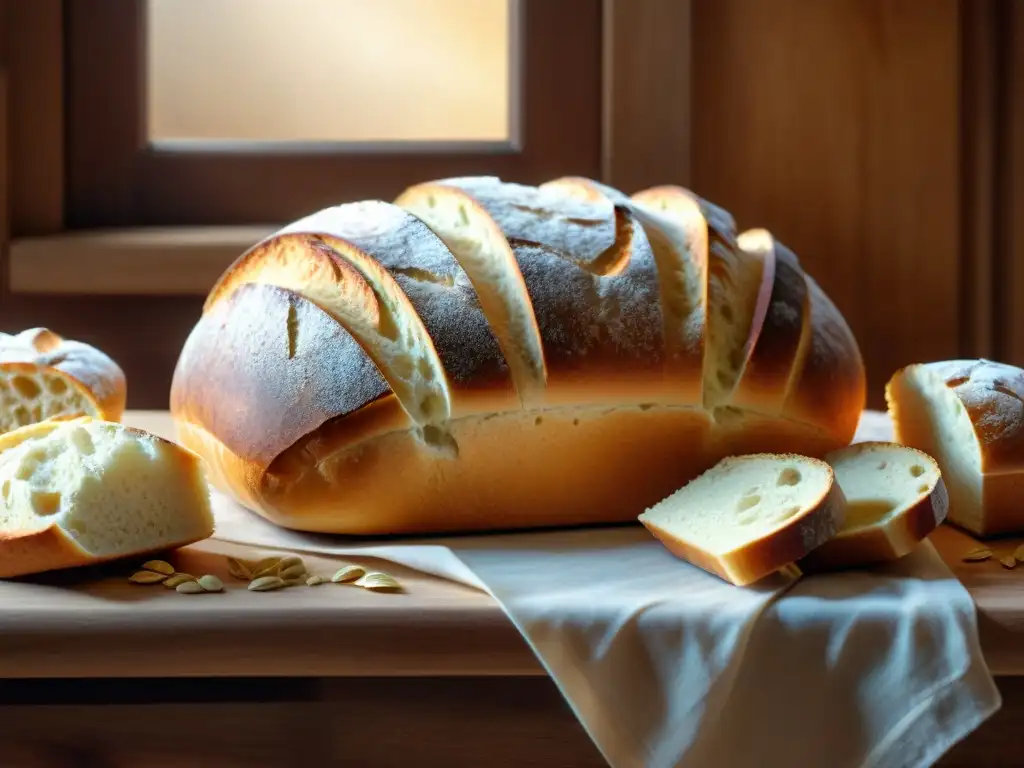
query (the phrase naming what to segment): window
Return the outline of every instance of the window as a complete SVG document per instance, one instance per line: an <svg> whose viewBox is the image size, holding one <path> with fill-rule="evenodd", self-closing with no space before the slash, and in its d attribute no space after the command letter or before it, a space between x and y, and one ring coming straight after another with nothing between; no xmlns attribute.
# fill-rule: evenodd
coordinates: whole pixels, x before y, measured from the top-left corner
<svg viewBox="0 0 1024 768"><path fill-rule="evenodd" d="M689 0L255 0L0 0L0 166L10 170L0 177L0 326L9 331L41 324L96 344L120 361L130 380L129 406L163 408L175 358L212 282L239 253L281 224L327 205L367 198L391 199L409 184L449 176L489 173L529 184L566 174L587 175L627 189L668 181L686 183L689 166Z"/></svg>
<svg viewBox="0 0 1024 768"><path fill-rule="evenodd" d="M76 227L280 223L341 200L374 197L390 199L411 183L435 177L491 173L534 182L566 172L600 175L601 83L601 6L593 0L375 0L209 0L200 5L173 0L68 3L69 223Z"/></svg>

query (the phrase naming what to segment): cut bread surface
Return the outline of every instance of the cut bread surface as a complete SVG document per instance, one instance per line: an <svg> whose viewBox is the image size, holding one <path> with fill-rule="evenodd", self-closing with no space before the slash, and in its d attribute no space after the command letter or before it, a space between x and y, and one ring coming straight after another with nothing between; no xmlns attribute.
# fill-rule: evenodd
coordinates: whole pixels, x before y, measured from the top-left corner
<svg viewBox="0 0 1024 768"><path fill-rule="evenodd" d="M114 421L121 419L125 405L126 387L124 373L107 355L91 346L64 339L46 328L32 328L15 335L0 334L0 433L50 418L72 418L83 415Z"/></svg>
<svg viewBox="0 0 1024 768"><path fill-rule="evenodd" d="M756 454L727 458L639 516L639 520L675 554L737 585L751 583L797 560L832 536L842 523L843 507L841 496L834 484L834 472L825 462L801 456L780 454Z"/></svg>
<svg viewBox="0 0 1024 768"><path fill-rule="evenodd" d="M0 576L7 577L79 565L182 545L209 537L214 529L208 489L198 457L173 443L122 425L83 417L75 420L34 424L0 438Z"/></svg>
<svg viewBox="0 0 1024 768"><path fill-rule="evenodd" d="M946 518L949 503L939 466L932 457L917 449L890 442L863 442L827 454L826 461L832 466L847 503L844 525L837 535L812 552L802 565L813 568L828 567L852 567L894 560L908 554Z"/></svg>

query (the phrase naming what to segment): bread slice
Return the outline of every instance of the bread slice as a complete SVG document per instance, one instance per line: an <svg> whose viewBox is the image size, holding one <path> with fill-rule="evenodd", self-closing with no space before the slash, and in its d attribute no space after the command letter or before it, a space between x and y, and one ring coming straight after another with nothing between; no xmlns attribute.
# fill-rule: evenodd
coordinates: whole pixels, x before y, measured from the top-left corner
<svg viewBox="0 0 1024 768"><path fill-rule="evenodd" d="M898 442L917 448L934 457L939 465L949 496L948 520L978 536L1024 532L1024 414L1024 369L986 360L950 360L909 366L897 372L887 384L886 395Z"/></svg>
<svg viewBox="0 0 1024 768"><path fill-rule="evenodd" d="M25 425L51 418L72 418L82 415L118 422L123 415L126 399L126 381L123 371L110 357L90 345L64 339L46 328L33 328L14 335L0 333L0 434Z"/></svg>
<svg viewBox="0 0 1024 768"><path fill-rule="evenodd" d="M373 256L400 248L445 248L418 221L400 209L379 201L327 210L293 223L243 254L222 276L209 295L203 311L208 311L245 283L272 284L292 291L319 305L357 339L378 368L413 421L422 427L426 442L445 443L443 436L452 412L450 387L444 365L420 314L391 274Z"/></svg>
<svg viewBox="0 0 1024 768"><path fill-rule="evenodd" d="M727 458L639 516L639 520L675 555L738 586L744 586L797 561L836 534L843 524L845 502L831 467L823 461L793 454L754 454Z"/></svg>
<svg viewBox="0 0 1024 768"><path fill-rule="evenodd" d="M84 417L68 421L44 421L0 436L0 577L6 578L159 551L188 544L212 536L214 526L208 488L198 456L177 445L147 433L118 424Z"/></svg>
<svg viewBox="0 0 1024 768"><path fill-rule="evenodd" d="M949 499L938 464L932 457L917 449L889 442L862 442L831 452L825 459L833 468L838 483L848 503L843 526L837 535L814 550L800 564L803 569L816 570L854 567L895 560L911 552L947 517Z"/></svg>
<svg viewBox="0 0 1024 768"><path fill-rule="evenodd" d="M707 224L708 252L707 283L707 333L703 369L703 405L709 409L727 402L738 379L764 319L773 282L772 262L764 260L762 252L744 250L738 247L735 222L728 213L681 187L663 186L644 190L633 195L633 200L676 221L682 227L689 226L696 205Z"/></svg>
<svg viewBox="0 0 1024 768"><path fill-rule="evenodd" d="M687 400L700 403L703 386L702 366L705 349L706 317L707 313L708 227L702 211L695 198L681 198L674 216L667 216L646 204L633 200L618 190L588 178L568 176L541 185L540 189L558 189L588 202L605 200L628 209L639 221L653 253L657 267L667 371L678 384Z"/></svg>

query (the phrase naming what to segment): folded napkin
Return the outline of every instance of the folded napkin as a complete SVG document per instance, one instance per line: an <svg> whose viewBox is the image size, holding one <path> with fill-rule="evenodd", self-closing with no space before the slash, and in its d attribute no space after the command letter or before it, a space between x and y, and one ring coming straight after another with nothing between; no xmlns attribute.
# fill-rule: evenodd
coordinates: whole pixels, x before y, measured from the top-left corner
<svg viewBox="0 0 1024 768"><path fill-rule="evenodd" d="M974 602L928 542L898 563L868 571L801 578L776 575L747 588L736 588L672 556L640 526L466 537L375 544L281 530L216 493L217 539L257 546L344 556L377 557L490 592L522 634L612 768L827 766L831 768L929 766L1000 707L1000 697L980 652ZM886 439L890 434L883 416L866 414L858 439Z"/></svg>

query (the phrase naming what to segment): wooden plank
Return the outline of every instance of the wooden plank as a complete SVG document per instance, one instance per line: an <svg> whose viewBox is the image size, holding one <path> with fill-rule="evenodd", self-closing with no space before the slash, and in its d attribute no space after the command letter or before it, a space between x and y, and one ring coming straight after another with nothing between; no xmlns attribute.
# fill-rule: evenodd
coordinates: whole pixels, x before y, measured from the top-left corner
<svg viewBox="0 0 1024 768"><path fill-rule="evenodd" d="M960 196L959 66L960 38L957 0L897 3L881 0L696 0L694 7L694 64L693 160L695 190L733 212L741 228L765 226L791 247L845 315L860 342L867 366L870 405L882 407L884 383L896 369L913 361L954 357L959 351Z"/></svg>
<svg viewBox="0 0 1024 768"><path fill-rule="evenodd" d="M1005 334L1005 349L1003 353L1008 362L1024 367L1024 3L1008 2L1003 5L1004 15L1001 19L1001 28L1005 34L1002 45L1004 72L1001 91L1002 100L1000 142L1002 180L999 189L1000 215L998 248L1004 265L1005 276L1001 325Z"/></svg>
<svg viewBox="0 0 1024 768"><path fill-rule="evenodd" d="M64 181L63 5L61 0L34 0L30 2L15 0L0 0L6 7L7 18L5 26L9 76L10 122L8 139L10 143L11 236L41 235L60 231L63 225Z"/></svg>
<svg viewBox="0 0 1024 768"><path fill-rule="evenodd" d="M962 187L961 307L962 311L960 354L966 357L996 358L999 308L997 277L997 182L1001 166L997 141L1000 77L1001 39L998 0L974 0L961 4L962 67L960 120L963 132L961 161L963 182Z"/></svg>
<svg viewBox="0 0 1024 768"><path fill-rule="evenodd" d="M690 181L691 53L691 0L604 0L604 49L602 73L604 87L602 145L602 178L607 183L629 193L661 183L688 185Z"/></svg>
<svg viewBox="0 0 1024 768"><path fill-rule="evenodd" d="M17 239L10 244L10 291L20 294L160 295L168 296L183 295L205 296L224 270L245 250L274 231L274 227L215 227L71 232L47 237Z"/></svg>

